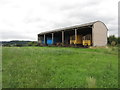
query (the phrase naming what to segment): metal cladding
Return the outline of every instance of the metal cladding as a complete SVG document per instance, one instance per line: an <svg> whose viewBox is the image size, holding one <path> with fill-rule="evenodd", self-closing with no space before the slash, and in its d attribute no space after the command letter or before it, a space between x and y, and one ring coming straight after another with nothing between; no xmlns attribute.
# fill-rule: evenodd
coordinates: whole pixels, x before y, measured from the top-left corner
<svg viewBox="0 0 120 90"><path fill-rule="evenodd" d="M107 32L108 30L104 23L100 22L96 22L96 24L95 22L92 28L92 36L93 42L93 46L103 46L107 45Z"/></svg>
<svg viewBox="0 0 120 90"><path fill-rule="evenodd" d="M61 42L63 44L70 39L70 37L74 36L75 38L75 40L77 40L76 36L77 37L80 35L81 36L80 39L78 37L78 40L83 40L81 39L86 36L84 35L87 34L85 35L90 34L91 41L89 42L91 42L91 46L103 46L107 45L107 32L108 30L106 26L103 22L99 21L95 21L95 22L86 23L86 24L79 25L68 27L58 29L45 32L42 32L38 34L38 40L39 38L38 43L40 39L41 41L45 43L42 44L45 44L46 43L51 45L52 44L56 42L57 44L57 42ZM57 33L59 32L62 33L56 36L54 35ZM73 35L69 34L69 32L72 32ZM51 36L47 37L48 34L51 34ZM41 40L40 37L44 39ZM82 41L80 41L81 43L82 45ZM74 32L71 31L75 30L74 31ZM87 31L87 33L84 32ZM68 38L67 40L65 39ZM70 45L70 40L69 43ZM66 33L67 31L67 35Z"/></svg>

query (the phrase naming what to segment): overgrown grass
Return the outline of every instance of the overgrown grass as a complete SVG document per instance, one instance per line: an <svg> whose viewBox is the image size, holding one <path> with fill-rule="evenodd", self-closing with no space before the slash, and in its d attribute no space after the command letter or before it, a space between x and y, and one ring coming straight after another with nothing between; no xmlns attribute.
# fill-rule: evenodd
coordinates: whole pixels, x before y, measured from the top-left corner
<svg viewBox="0 0 120 90"><path fill-rule="evenodd" d="M54 88L88 88L92 87L97 88L117 88L118 86L118 58L117 47L113 48L98 48L94 49L86 48L88 49L80 48L74 48L54 47L3 47L3 62L2 60L3 68L3 74L2 72L3 78L3 88Z"/></svg>

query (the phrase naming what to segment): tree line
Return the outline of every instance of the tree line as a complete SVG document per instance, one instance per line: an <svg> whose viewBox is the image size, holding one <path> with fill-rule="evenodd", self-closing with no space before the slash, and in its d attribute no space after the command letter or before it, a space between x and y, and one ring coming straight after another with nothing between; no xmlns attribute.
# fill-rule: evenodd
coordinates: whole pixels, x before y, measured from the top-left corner
<svg viewBox="0 0 120 90"><path fill-rule="evenodd" d="M0 42L1 45L2 43L2 46L6 46L10 47L15 46L19 47L26 46L39 46L37 41L21 41L15 40L17 41L6 41ZM115 37L115 35L112 35L108 37L107 40L108 41L107 44L111 46L116 46L120 44L120 37Z"/></svg>
<svg viewBox="0 0 120 90"><path fill-rule="evenodd" d="M0 42L1 45L2 43L2 46L12 47L15 46L19 47L28 46L38 46L38 45L37 41L22 41L17 40L13 41L4 41Z"/></svg>
<svg viewBox="0 0 120 90"><path fill-rule="evenodd" d="M120 37L115 37L115 35L112 35L107 38L108 42L108 45L115 46L120 44Z"/></svg>

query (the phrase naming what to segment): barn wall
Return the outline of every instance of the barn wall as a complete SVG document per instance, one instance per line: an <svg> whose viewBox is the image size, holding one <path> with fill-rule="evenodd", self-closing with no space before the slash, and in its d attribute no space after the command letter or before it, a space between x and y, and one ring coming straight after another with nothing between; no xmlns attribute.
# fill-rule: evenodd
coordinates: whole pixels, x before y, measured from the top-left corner
<svg viewBox="0 0 120 90"><path fill-rule="evenodd" d="M103 46L107 45L107 29L104 23L100 22L96 22L96 24L95 22L93 26L92 29L93 27L92 34L93 46Z"/></svg>

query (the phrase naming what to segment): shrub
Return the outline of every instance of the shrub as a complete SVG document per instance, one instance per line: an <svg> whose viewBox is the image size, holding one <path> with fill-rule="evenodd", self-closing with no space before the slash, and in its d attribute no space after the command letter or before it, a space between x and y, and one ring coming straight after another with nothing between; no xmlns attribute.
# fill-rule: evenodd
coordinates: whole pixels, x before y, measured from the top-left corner
<svg viewBox="0 0 120 90"><path fill-rule="evenodd" d="M112 46L115 46L116 44L115 40L114 42L113 40L111 43Z"/></svg>
<svg viewBox="0 0 120 90"><path fill-rule="evenodd" d="M115 35L112 35L108 37L108 44L115 46L116 45L119 43L118 40L119 38L115 37ZM120 40L119 40L119 41L120 41Z"/></svg>

